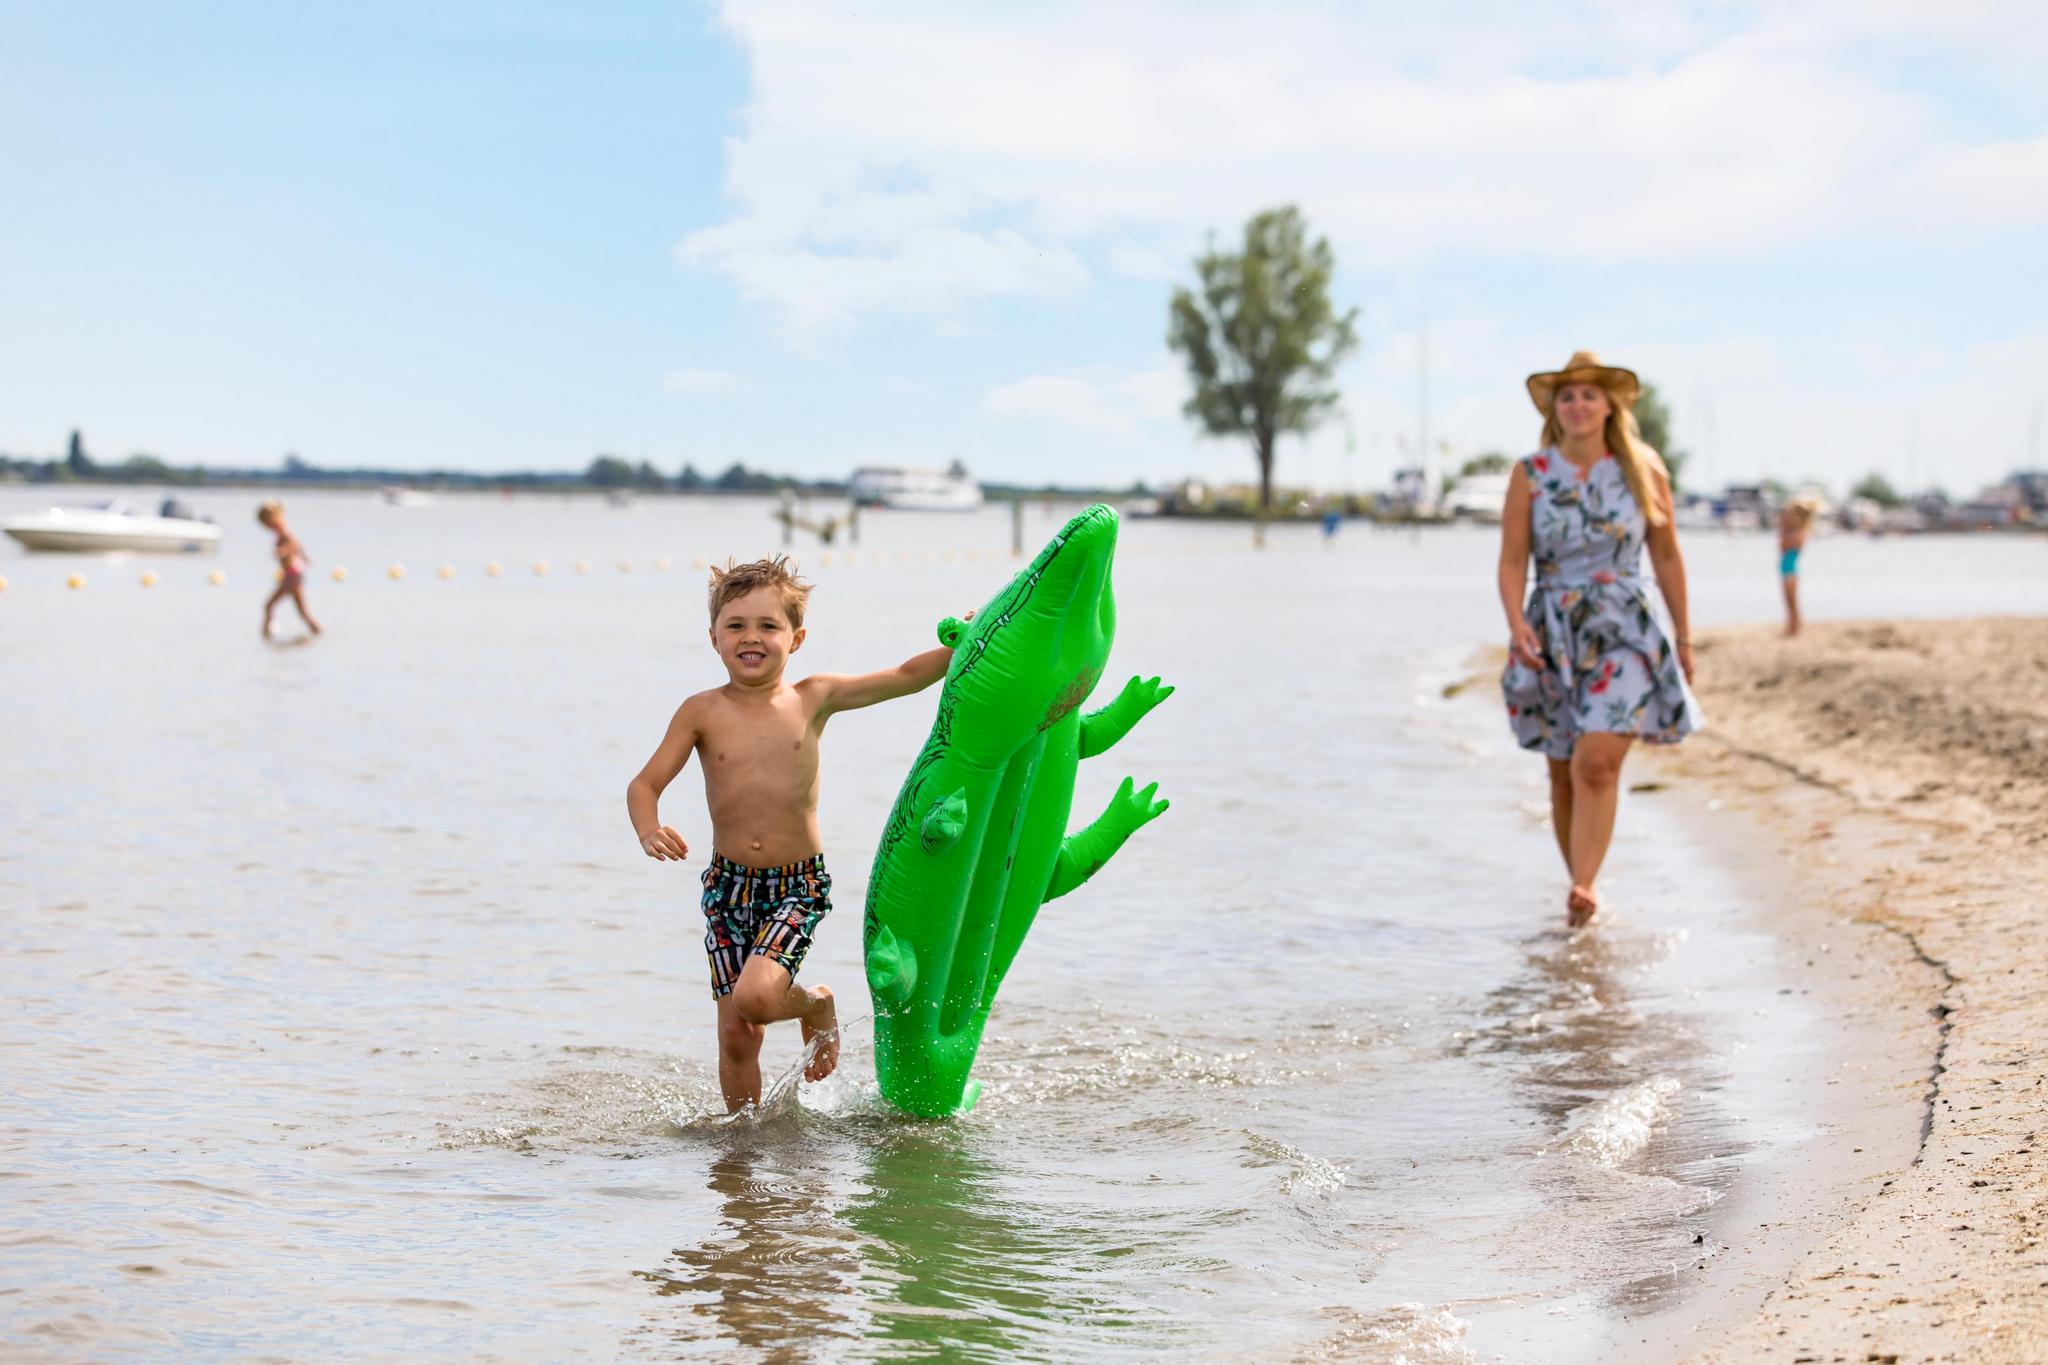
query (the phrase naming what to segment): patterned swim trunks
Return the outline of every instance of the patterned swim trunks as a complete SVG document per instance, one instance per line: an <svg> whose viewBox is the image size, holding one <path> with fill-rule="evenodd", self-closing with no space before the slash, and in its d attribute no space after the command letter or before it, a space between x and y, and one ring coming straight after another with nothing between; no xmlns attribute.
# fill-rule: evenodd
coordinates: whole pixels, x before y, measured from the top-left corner
<svg viewBox="0 0 2048 1365"><path fill-rule="evenodd" d="M815 925L831 910L831 880L821 854L781 867L757 868L740 865L714 852L704 873L702 906L707 922L705 943L710 966L714 999L731 993L749 956L759 954L780 965L794 977L811 946Z"/></svg>

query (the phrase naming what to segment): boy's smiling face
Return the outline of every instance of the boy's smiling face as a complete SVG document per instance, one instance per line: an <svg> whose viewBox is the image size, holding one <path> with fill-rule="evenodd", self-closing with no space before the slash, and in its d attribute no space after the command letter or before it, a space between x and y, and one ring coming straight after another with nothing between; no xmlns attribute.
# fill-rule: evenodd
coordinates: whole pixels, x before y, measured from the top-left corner
<svg viewBox="0 0 2048 1365"><path fill-rule="evenodd" d="M779 679L790 655L800 648L806 632L792 627L780 594L772 586L763 586L723 604L711 629L711 639L733 682L744 684L771 684Z"/></svg>

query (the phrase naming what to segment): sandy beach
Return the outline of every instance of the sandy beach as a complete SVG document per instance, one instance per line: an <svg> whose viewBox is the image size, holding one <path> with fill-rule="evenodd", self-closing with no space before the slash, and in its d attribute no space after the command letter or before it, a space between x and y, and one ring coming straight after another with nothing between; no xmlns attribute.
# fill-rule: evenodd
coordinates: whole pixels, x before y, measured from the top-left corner
<svg viewBox="0 0 2048 1365"><path fill-rule="evenodd" d="M1822 1239L1770 1288L1759 1309L1696 1361L2038 1361L2048 1357L2048 1155L2048 926L2039 891L2048 872L2048 621L1984 619L1900 624L1823 624L1788 642L1772 627L1703 635L1698 680L1712 729L1680 749L1657 753L1638 775L1693 785L1788 856L1799 901L1841 920L1895 934L1928 971L1865 977L1869 992L1921 992L1904 1014L1926 1020L1896 1034L1924 1050L1913 1082L1922 1092L1922 1134L1910 1161L1880 1175L1819 1220Z"/></svg>

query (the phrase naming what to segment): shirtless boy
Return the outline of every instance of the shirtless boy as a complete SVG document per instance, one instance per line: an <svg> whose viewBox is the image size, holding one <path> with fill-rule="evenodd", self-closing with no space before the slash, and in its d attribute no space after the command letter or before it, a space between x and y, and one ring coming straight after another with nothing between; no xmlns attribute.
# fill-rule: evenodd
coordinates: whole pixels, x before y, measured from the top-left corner
<svg viewBox="0 0 2048 1365"><path fill-rule="evenodd" d="M952 651L929 650L892 669L861 675L814 675L792 684L784 676L788 660L805 642L804 609L810 587L794 576L784 557L712 570L710 639L729 676L726 685L690 696L676 711L658 748L626 790L629 816L644 853L657 860L685 861L689 846L657 813L658 798L695 751L702 763L714 851L702 878L713 997L716 1001L720 1084L729 1113L760 1100L759 1056L765 1024L799 1019L805 1044L820 1040L805 1070L806 1079L820 1081L836 1067L839 1051L834 995L827 986L800 987L793 983L818 923L830 910L831 879L824 866L817 814L820 734L831 715L918 692L945 676Z"/></svg>

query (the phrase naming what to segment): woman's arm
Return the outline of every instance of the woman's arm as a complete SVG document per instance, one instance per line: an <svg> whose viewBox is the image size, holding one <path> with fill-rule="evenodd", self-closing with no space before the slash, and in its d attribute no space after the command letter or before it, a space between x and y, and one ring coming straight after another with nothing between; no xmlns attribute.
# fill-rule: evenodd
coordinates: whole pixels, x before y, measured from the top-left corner
<svg viewBox="0 0 2048 1365"><path fill-rule="evenodd" d="M1531 667L1541 667L1541 650L1533 630L1528 624L1524 613L1531 539L1531 501L1527 470L1518 460L1513 468L1502 512L1501 548L1498 569L1498 587L1510 634L1510 654Z"/></svg>
<svg viewBox="0 0 2048 1365"><path fill-rule="evenodd" d="M1677 537L1674 513L1674 500L1668 474L1661 460L1654 457L1651 461L1652 494L1660 503L1663 517L1662 524L1650 527L1646 537L1648 550L1655 576L1669 611L1676 636L1677 653L1686 681L1692 681L1694 671L1685 568Z"/></svg>

